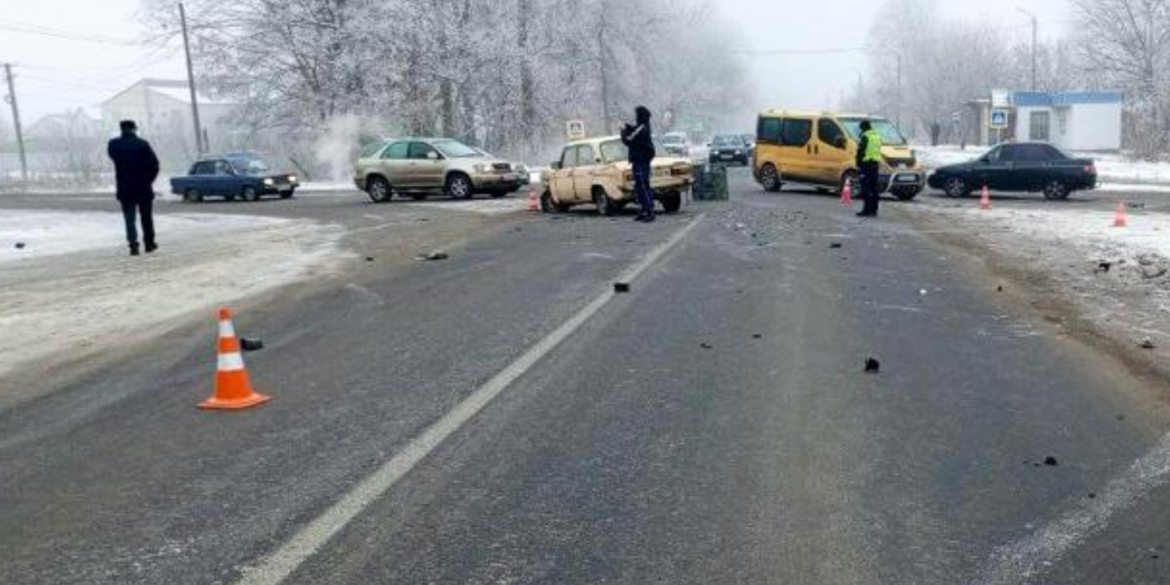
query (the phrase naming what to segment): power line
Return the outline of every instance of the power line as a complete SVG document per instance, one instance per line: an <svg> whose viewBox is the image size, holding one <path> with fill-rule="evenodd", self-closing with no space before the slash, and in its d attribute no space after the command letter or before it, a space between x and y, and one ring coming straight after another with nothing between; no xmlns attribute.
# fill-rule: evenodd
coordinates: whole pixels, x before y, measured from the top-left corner
<svg viewBox="0 0 1170 585"><path fill-rule="evenodd" d="M103 35L79 33L37 25L7 22L0 24L0 30L5 30L17 33L43 36L67 40L122 46L140 46L142 42Z"/></svg>

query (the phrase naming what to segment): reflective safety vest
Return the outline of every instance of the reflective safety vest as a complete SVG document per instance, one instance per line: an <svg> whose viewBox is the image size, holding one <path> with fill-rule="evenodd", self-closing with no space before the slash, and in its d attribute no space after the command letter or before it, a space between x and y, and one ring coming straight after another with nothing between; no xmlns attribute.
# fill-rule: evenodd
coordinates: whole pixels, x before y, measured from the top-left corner
<svg viewBox="0 0 1170 585"><path fill-rule="evenodd" d="M871 129L863 134L867 139L867 147L863 155L863 162L881 162L882 158L881 150L883 145L883 139L881 134L876 130Z"/></svg>

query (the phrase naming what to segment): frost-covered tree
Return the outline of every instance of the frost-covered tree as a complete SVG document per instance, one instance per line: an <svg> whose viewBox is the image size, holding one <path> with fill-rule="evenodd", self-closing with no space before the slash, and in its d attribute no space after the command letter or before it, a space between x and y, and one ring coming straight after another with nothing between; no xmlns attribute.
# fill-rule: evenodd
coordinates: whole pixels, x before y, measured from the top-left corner
<svg viewBox="0 0 1170 585"><path fill-rule="evenodd" d="M1099 85L1119 88L1125 91L1125 136L1127 145L1145 157L1166 157L1170 152L1170 0L1071 0L1077 24L1077 52L1083 75Z"/></svg>
<svg viewBox="0 0 1170 585"><path fill-rule="evenodd" d="M258 132L280 131L303 142L337 127L353 133L354 123L330 123L335 118L358 118L356 135L446 135L501 153L526 157L544 153L562 137L565 120L584 118L592 132L608 131L615 117L630 117L634 105L643 103L658 111L666 107L687 115L716 115L734 107L747 92L747 79L735 57L717 49L728 28L714 17L714 7L704 0L497 0L187 0L196 71L204 88L242 104L239 123ZM176 34L176 14L171 0L143 0L147 17L164 38Z"/></svg>

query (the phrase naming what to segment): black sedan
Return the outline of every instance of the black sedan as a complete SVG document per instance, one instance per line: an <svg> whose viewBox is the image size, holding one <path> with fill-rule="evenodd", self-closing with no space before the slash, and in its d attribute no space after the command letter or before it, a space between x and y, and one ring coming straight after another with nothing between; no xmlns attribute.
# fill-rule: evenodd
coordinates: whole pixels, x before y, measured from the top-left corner
<svg viewBox="0 0 1170 585"><path fill-rule="evenodd" d="M745 166L750 165L751 152L750 148L744 141L741 135L717 135L710 144L709 163L714 164L736 162Z"/></svg>
<svg viewBox="0 0 1170 585"><path fill-rule="evenodd" d="M1048 200L1066 199L1073 191L1094 189L1097 184L1097 173L1093 159L1077 158L1068 155L1050 144L1037 142L1000 144L981 157L969 162L941 167L932 174L928 181L931 188L941 190L951 197L962 197L985 186L994 191L1017 192L1042 192Z"/></svg>

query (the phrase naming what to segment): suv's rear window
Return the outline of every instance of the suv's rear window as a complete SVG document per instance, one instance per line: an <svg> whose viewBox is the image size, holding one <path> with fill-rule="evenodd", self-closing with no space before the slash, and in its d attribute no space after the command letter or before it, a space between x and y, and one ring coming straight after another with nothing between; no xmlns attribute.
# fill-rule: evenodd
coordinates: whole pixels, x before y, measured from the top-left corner
<svg viewBox="0 0 1170 585"><path fill-rule="evenodd" d="M386 142L375 142L365 145L361 150L359 156L361 158L373 158L386 146Z"/></svg>

